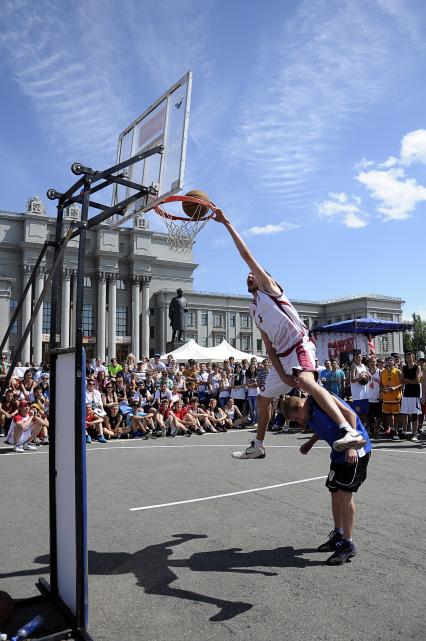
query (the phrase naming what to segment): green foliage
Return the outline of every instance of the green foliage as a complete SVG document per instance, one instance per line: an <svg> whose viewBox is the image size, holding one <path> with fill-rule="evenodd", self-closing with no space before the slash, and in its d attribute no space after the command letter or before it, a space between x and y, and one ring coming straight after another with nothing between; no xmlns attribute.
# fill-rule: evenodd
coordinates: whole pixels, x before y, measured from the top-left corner
<svg viewBox="0 0 426 641"><path fill-rule="evenodd" d="M426 352L426 321L422 320L419 315L413 314L413 326L411 331L404 333L403 340L404 352L408 351L412 351L416 354L419 350L420 351Z"/></svg>

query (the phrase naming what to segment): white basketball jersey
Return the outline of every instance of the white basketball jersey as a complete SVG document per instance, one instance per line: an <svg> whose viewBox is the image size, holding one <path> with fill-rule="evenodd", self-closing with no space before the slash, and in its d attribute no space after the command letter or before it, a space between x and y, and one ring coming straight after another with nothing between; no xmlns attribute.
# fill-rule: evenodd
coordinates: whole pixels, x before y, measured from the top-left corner
<svg viewBox="0 0 426 641"><path fill-rule="evenodd" d="M302 339L308 336L308 330L301 320L297 312L280 287L282 293L277 297L257 289L256 297L251 306L251 313L258 328L266 333L278 355L283 353L295 346Z"/></svg>

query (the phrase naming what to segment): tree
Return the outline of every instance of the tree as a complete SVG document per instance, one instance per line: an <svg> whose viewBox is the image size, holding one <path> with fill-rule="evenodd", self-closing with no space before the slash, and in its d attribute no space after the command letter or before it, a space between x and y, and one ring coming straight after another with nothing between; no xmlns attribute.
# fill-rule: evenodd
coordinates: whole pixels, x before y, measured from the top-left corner
<svg viewBox="0 0 426 641"><path fill-rule="evenodd" d="M426 350L426 321L422 320L420 316L416 314L412 314L413 321L413 325L412 329L408 332L404 333L403 340L404 352L413 351L415 354L420 351L425 352Z"/></svg>

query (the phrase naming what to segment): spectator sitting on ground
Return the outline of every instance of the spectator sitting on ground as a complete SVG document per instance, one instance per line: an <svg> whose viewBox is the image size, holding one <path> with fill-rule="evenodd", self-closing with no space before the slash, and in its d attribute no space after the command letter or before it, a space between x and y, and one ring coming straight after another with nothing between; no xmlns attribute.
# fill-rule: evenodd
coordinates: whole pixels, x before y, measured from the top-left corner
<svg viewBox="0 0 426 641"><path fill-rule="evenodd" d="M48 414L49 412L49 401L44 397L41 386L34 387L34 401L31 407L34 412L35 416L40 417L43 421L42 429L39 436L41 444L45 445L49 444L48 430L49 426Z"/></svg>
<svg viewBox="0 0 426 641"><path fill-rule="evenodd" d="M87 402L86 407L86 442L91 444L92 436L97 439L97 441L101 443L107 443L107 438L106 440L103 434L103 418L95 414L92 408L92 404Z"/></svg>
<svg viewBox="0 0 426 641"><path fill-rule="evenodd" d="M18 453L22 453L26 450L33 450L38 449L31 442L38 437L41 432L45 422L40 417L36 416L34 412L30 410L28 401L22 400L19 404L18 412L12 418L6 440L6 443L14 446L14 452Z"/></svg>
<svg viewBox="0 0 426 641"><path fill-rule="evenodd" d="M162 401L166 400L172 403L172 394L171 390L167 388L167 384L165 382L161 382L160 389L155 392L154 397L153 405L158 409L160 406Z"/></svg>
<svg viewBox="0 0 426 641"><path fill-rule="evenodd" d="M226 413L219 407L215 398L211 398L209 402L208 408L206 410L209 420L213 425L217 431L222 432L227 432L226 421Z"/></svg>
<svg viewBox="0 0 426 641"><path fill-rule="evenodd" d="M34 400L33 391L37 384L33 379L33 374L31 369L27 369L24 374L23 380L20 386L21 395L22 399L31 402Z"/></svg>
<svg viewBox="0 0 426 641"><path fill-rule="evenodd" d="M158 353L156 354L155 354L153 362L150 362L148 366L148 371L149 371L153 374L157 372L168 371L166 370L166 366L160 359L160 354Z"/></svg>
<svg viewBox="0 0 426 641"><path fill-rule="evenodd" d="M5 393L0 405L0 436L4 437L9 430L12 418L18 413L19 402L14 398L12 389L8 388Z"/></svg>
<svg viewBox="0 0 426 641"><path fill-rule="evenodd" d="M239 409L235 404L233 398L229 398L224 408L223 408L226 415L226 424L228 428L236 427L240 429L245 428L242 415Z"/></svg>
<svg viewBox="0 0 426 641"><path fill-rule="evenodd" d="M106 386L105 390L102 395L102 403L107 415L111 417L111 408L116 404L118 408L118 398L116 392L114 391L114 387L111 381L109 381Z"/></svg>
<svg viewBox="0 0 426 641"><path fill-rule="evenodd" d="M128 413L126 417L127 427L130 428L130 437L133 438L143 437L146 441L149 438L151 430L147 420L146 413L143 408L140 407L139 401L133 401L132 410Z"/></svg>
<svg viewBox="0 0 426 641"><path fill-rule="evenodd" d="M185 420L186 416L188 412L188 408L183 406L182 400L179 400L174 403L172 408L169 414L169 425L177 430L176 434L182 432L185 436L190 437L192 432L188 427ZM189 421L189 423L193 423L191 416Z"/></svg>
<svg viewBox="0 0 426 641"><path fill-rule="evenodd" d="M104 428L104 435L105 435L111 438L118 438L116 439L128 438L130 432L130 428L126 426L126 422L125 421L119 412L119 404L112 404L109 409L109 416L105 419L106 425Z"/></svg>

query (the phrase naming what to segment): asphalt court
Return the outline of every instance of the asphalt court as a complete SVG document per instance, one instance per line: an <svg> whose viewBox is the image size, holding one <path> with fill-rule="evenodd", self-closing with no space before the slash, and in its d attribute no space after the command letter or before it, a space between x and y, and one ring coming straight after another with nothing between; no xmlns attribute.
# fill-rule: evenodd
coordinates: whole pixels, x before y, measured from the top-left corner
<svg viewBox="0 0 426 641"><path fill-rule="evenodd" d="M332 527L328 492L324 486L329 463L329 447L320 442L306 457L297 453L304 434L267 434L267 457L259 461L234 461L229 453L247 444L251 434L244 430L200 437L116 442L87 448L88 480L90 634L94 640L132 639L168 640L295 639L328 641L333 639L387 641L423 638L426 620L423 604L426 564L423 552L426 520L425 479L426 450L409 443L377 443L371 460L367 480L357 496L357 522L354 536L359 555L350 563L334 569L323 564L328 555L315 552ZM0 588L19 598L36 594L35 579L48 574L47 448L39 448L37 452L11 456L2 450L0 473L2 491L1 504L3 543Z"/></svg>

